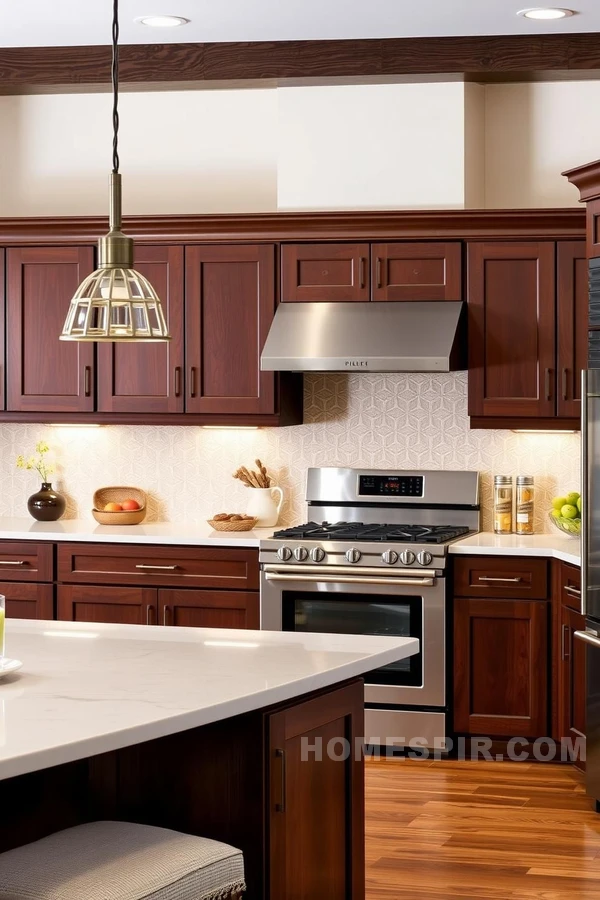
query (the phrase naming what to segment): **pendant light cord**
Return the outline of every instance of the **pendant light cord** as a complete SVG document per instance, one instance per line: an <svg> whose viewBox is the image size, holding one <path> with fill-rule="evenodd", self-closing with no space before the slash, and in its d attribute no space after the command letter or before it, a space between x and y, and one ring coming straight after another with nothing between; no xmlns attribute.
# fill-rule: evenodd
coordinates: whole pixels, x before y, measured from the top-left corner
<svg viewBox="0 0 600 900"><path fill-rule="evenodd" d="M113 98L113 109L112 113L113 123L113 173L117 174L119 170L118 136L119 128L119 119L118 104L119 96L118 92L119 82L119 50L118 46L119 32L119 5L118 0L113 0L112 46L112 65L111 69Z"/></svg>

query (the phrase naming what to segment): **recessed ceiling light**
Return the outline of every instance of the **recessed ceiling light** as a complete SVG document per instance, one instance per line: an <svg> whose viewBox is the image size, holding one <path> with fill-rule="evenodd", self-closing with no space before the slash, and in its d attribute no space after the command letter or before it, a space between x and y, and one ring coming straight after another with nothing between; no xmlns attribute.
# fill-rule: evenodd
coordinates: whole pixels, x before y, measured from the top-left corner
<svg viewBox="0 0 600 900"><path fill-rule="evenodd" d="M138 19L134 20L140 24L152 27L163 28L178 27L189 23L189 19L183 17L167 15L153 15L136 18Z"/></svg>
<svg viewBox="0 0 600 900"><path fill-rule="evenodd" d="M541 20L554 20L572 16L576 13L574 10L563 8L529 8L518 11L517 15L532 19Z"/></svg>

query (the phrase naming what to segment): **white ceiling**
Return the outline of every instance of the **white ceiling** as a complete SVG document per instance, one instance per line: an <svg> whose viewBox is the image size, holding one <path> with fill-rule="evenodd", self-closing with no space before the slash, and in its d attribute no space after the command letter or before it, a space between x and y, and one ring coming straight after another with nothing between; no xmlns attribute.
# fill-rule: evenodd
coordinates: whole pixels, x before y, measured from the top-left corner
<svg viewBox="0 0 600 900"><path fill-rule="evenodd" d="M532 21L515 15L520 8L545 4L542 0L446 0L121 0L121 43L252 41L473 35L600 32L600 0L572 0L579 15L553 22ZM0 47L106 44L110 42L111 0L0 0ZM135 23L135 17L153 14L172 14L188 18L192 21L184 27L169 29L148 28ZM558 4L548 0L548 6Z"/></svg>

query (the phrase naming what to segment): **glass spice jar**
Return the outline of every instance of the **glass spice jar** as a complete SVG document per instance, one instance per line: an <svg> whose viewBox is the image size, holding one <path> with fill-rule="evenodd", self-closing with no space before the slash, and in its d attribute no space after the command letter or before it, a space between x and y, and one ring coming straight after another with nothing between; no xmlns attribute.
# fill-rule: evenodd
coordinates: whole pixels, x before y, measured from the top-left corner
<svg viewBox="0 0 600 900"><path fill-rule="evenodd" d="M516 530L517 534L533 534L534 530L534 479L530 476L518 476L516 484Z"/></svg>
<svg viewBox="0 0 600 900"><path fill-rule="evenodd" d="M496 475L494 479L494 531L498 534L512 534L512 529L513 486L512 477L506 476Z"/></svg>

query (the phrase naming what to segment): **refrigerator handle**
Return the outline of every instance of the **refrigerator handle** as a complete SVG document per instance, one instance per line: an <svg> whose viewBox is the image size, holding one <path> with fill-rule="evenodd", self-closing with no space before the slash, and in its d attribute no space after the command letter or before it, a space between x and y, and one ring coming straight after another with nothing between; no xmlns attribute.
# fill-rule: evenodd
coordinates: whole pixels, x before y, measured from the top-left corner
<svg viewBox="0 0 600 900"><path fill-rule="evenodd" d="M580 612L584 617L587 613L588 575L589 557L589 529L590 503L589 490L590 486L588 440L588 372L585 368L581 374L581 483L581 493L583 500L583 511L581 529L581 589Z"/></svg>

